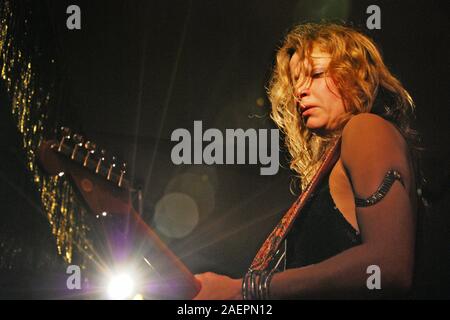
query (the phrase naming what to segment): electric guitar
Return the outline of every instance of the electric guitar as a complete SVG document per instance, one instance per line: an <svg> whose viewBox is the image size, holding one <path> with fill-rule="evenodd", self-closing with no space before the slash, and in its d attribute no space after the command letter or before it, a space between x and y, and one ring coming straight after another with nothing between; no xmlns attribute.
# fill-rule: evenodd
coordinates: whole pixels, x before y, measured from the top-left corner
<svg viewBox="0 0 450 320"><path fill-rule="evenodd" d="M108 232L97 232L103 235L103 246L97 247L97 251L114 251L104 255L109 257L102 262L119 264L131 259L133 264L145 265L155 275L154 280L150 285L154 289L155 297L173 299L191 299L199 292L200 285L193 275L175 254L165 245L154 231L143 220L140 215L133 207L131 199L131 187L125 176L126 170L125 165L117 167L114 158L110 161L105 160L105 150L98 151L95 144L90 141L86 141L78 134L72 134L68 128L61 128L61 138L57 140L48 140L41 143L38 153L38 158L41 166L48 175L65 175L69 180L79 195L80 200L95 219L103 222L98 225L103 229L107 227Z"/></svg>

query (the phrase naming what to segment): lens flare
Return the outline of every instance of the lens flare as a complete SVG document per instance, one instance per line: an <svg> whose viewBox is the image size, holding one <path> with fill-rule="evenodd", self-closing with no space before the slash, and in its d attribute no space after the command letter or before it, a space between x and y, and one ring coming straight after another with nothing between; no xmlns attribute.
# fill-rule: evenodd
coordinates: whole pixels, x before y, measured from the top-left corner
<svg viewBox="0 0 450 320"><path fill-rule="evenodd" d="M129 274L124 273L122 274L114 275L110 280L108 286L107 291L110 298L114 300L121 300L130 298L132 296L134 288L134 282L132 278Z"/></svg>

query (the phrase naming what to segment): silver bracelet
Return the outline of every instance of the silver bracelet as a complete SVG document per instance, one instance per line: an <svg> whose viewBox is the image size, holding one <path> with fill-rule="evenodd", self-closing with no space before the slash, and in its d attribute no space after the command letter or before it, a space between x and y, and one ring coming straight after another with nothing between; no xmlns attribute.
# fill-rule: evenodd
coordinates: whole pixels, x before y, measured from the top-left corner
<svg viewBox="0 0 450 320"><path fill-rule="evenodd" d="M265 300L270 298L270 291L269 293L270 284L274 271L269 271L249 270L243 278L242 287L242 296L244 300Z"/></svg>
<svg viewBox="0 0 450 320"><path fill-rule="evenodd" d="M247 286L248 278L248 273L243 277L242 284L242 288L241 293L242 291L242 296L243 300L248 300L248 295L247 291L248 285Z"/></svg>
<svg viewBox="0 0 450 320"><path fill-rule="evenodd" d="M256 286L255 279L256 281L257 272L253 271L250 276L250 299L254 300L255 298L256 300Z"/></svg>

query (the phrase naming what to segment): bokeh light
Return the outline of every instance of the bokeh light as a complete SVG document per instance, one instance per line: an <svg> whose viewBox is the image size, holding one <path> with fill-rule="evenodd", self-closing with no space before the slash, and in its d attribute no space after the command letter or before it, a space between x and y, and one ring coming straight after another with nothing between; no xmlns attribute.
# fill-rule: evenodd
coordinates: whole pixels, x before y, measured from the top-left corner
<svg viewBox="0 0 450 320"><path fill-rule="evenodd" d="M173 238L182 238L188 235L197 226L199 219L199 213L197 203L189 195L182 193L168 193L161 198L156 205L154 219L154 223L159 232L160 232L166 236Z"/></svg>

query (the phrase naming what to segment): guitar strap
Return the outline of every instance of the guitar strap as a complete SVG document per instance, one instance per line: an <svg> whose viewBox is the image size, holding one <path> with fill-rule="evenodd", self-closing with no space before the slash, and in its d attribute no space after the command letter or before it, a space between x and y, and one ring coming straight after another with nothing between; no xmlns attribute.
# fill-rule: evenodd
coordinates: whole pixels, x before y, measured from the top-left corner
<svg viewBox="0 0 450 320"><path fill-rule="evenodd" d="M292 205L279 222L264 242L254 259L248 271L257 270L262 271L267 269L272 260L276 254L281 242L282 242L291 228L295 220L300 214L303 207L310 198L322 179L333 167L339 158L340 152L340 145L341 139L339 138L328 151L324 154L322 163L314 177L306 188Z"/></svg>

